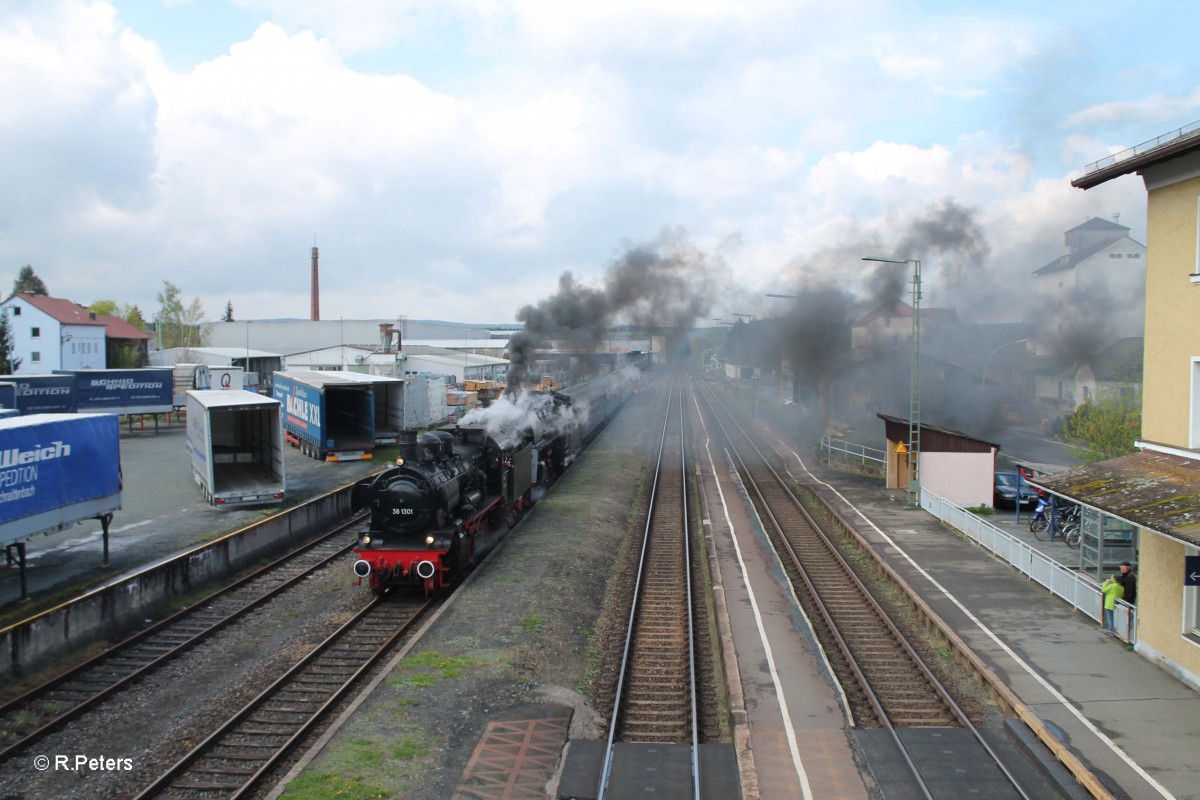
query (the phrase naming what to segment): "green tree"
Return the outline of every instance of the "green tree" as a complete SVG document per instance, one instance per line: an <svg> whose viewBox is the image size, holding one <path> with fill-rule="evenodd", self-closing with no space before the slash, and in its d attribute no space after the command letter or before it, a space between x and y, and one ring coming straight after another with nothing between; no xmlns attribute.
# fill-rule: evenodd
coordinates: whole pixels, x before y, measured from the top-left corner
<svg viewBox="0 0 1200 800"><path fill-rule="evenodd" d="M131 343L118 346L112 349L111 358L108 367L114 369L129 369L138 368L144 366L141 357L141 348L136 344Z"/></svg>
<svg viewBox="0 0 1200 800"><path fill-rule="evenodd" d="M230 322L234 321L233 311L231 301L227 301L226 307L221 319L221 321L226 322Z"/></svg>
<svg viewBox="0 0 1200 800"><path fill-rule="evenodd" d="M21 359L14 357L13 350L12 332L9 323L8 313L0 313L0 374L11 375L20 367Z"/></svg>
<svg viewBox="0 0 1200 800"><path fill-rule="evenodd" d="M134 305L123 307L122 318L127 322L143 331L148 330L148 325L141 312L138 306Z"/></svg>
<svg viewBox="0 0 1200 800"><path fill-rule="evenodd" d="M120 316L117 302L110 300L97 300L88 306L87 310L98 315L116 317Z"/></svg>
<svg viewBox="0 0 1200 800"><path fill-rule="evenodd" d="M203 320L204 312L199 298L194 298L189 305L185 306L182 301L179 288L170 281L163 280L164 289L157 294L159 309L156 322L159 330L160 343L163 349L178 347L196 347L204 345L199 325Z"/></svg>
<svg viewBox="0 0 1200 800"><path fill-rule="evenodd" d="M35 273L31 265L25 265L20 270L17 278L14 283L13 292L41 296L48 296L48 291L44 283Z"/></svg>
<svg viewBox="0 0 1200 800"><path fill-rule="evenodd" d="M1064 423L1064 438L1079 449L1082 461L1088 463L1117 457L1135 452L1134 442L1140 437L1140 406L1129 398L1112 397L1080 404Z"/></svg>

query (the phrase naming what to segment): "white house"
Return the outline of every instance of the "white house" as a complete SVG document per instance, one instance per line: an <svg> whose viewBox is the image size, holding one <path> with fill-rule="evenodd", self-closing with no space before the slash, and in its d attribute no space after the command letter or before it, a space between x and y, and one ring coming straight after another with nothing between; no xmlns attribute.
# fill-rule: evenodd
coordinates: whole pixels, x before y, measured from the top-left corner
<svg viewBox="0 0 1200 800"><path fill-rule="evenodd" d="M12 338L13 354L21 362L14 374L44 374L57 370L106 369L106 323L82 306L68 300L20 293L16 293L0 304L0 312L7 316Z"/></svg>
<svg viewBox="0 0 1200 800"><path fill-rule="evenodd" d="M1144 263L1146 246L1128 237L1129 228L1116 222L1095 217L1064 233L1065 251L1063 255L1033 272L1038 303L1039 352L1054 352L1077 348L1085 340L1094 353L1121 338L1142 336L1144 319L1145 273Z"/></svg>

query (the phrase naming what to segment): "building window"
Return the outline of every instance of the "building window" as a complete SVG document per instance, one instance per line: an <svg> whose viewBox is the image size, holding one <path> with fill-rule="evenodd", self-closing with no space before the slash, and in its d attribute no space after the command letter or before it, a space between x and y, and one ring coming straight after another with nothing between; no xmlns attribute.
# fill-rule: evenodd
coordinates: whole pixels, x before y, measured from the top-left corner
<svg viewBox="0 0 1200 800"><path fill-rule="evenodd" d="M18 317L21 313L21 307L19 306L14 306L13 309L13 315Z"/></svg>
<svg viewBox="0 0 1200 800"><path fill-rule="evenodd" d="M1142 254L1134 252L1136 253L1129 253L1125 256L1130 259L1140 259Z"/></svg>
<svg viewBox="0 0 1200 800"><path fill-rule="evenodd" d="M1200 195L1197 196L1197 214L1196 235L1197 241L1196 246L1195 261L1192 275L1200 275Z"/></svg>
<svg viewBox="0 0 1200 800"><path fill-rule="evenodd" d="M1188 448L1195 448L1200 447L1200 357L1193 357L1191 361L1190 392L1190 426L1188 440Z"/></svg>
<svg viewBox="0 0 1200 800"><path fill-rule="evenodd" d="M1109 253L1109 259L1119 259L1124 257L1123 253L1116 252L1114 253Z"/></svg>
<svg viewBox="0 0 1200 800"><path fill-rule="evenodd" d="M31 327L31 334L32 338L40 338L40 327Z"/></svg>
<svg viewBox="0 0 1200 800"><path fill-rule="evenodd" d="M41 359L40 358L40 352L34 350L31 354L31 361L34 363L39 363Z"/></svg>

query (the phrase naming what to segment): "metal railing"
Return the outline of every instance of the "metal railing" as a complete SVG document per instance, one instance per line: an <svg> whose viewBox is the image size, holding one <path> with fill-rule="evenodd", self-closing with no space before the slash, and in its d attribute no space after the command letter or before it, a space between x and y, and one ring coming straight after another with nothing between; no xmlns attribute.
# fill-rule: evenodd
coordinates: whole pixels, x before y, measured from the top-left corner
<svg viewBox="0 0 1200 800"><path fill-rule="evenodd" d="M886 472L887 461L885 450L857 444L826 435L821 438L821 449L826 463L832 465L836 459L843 464L857 464Z"/></svg>
<svg viewBox="0 0 1200 800"><path fill-rule="evenodd" d="M921 502L922 507L939 519L955 528L977 544L1007 561L1014 567L1068 603L1071 607L1098 622L1102 620L1102 595L1099 585L1092 579L1042 553L1032 545L1000 529L983 518L923 488ZM1117 636L1128 643L1136 640L1136 608L1119 600L1113 617Z"/></svg>
<svg viewBox="0 0 1200 800"><path fill-rule="evenodd" d="M1197 121L1130 148L1124 150L1092 163L1084 167L1084 175L1089 175L1100 170L1173 141L1200 133L1200 121Z"/></svg>

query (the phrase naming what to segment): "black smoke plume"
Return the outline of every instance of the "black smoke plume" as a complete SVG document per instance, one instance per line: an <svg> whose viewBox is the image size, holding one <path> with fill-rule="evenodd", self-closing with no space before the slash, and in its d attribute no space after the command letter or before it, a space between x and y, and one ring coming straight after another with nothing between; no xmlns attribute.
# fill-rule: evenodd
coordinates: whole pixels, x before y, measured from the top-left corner
<svg viewBox="0 0 1200 800"><path fill-rule="evenodd" d="M600 288L583 285L569 271L560 276L557 293L534 304L523 307L516 316L525 327L510 339L508 393L514 393L527 382L535 353L554 339L570 340L590 350L614 324L626 324L663 327L686 327L709 313L716 281L716 264L688 242L681 230L666 230L654 242L628 247L626 252L606 267Z"/></svg>

